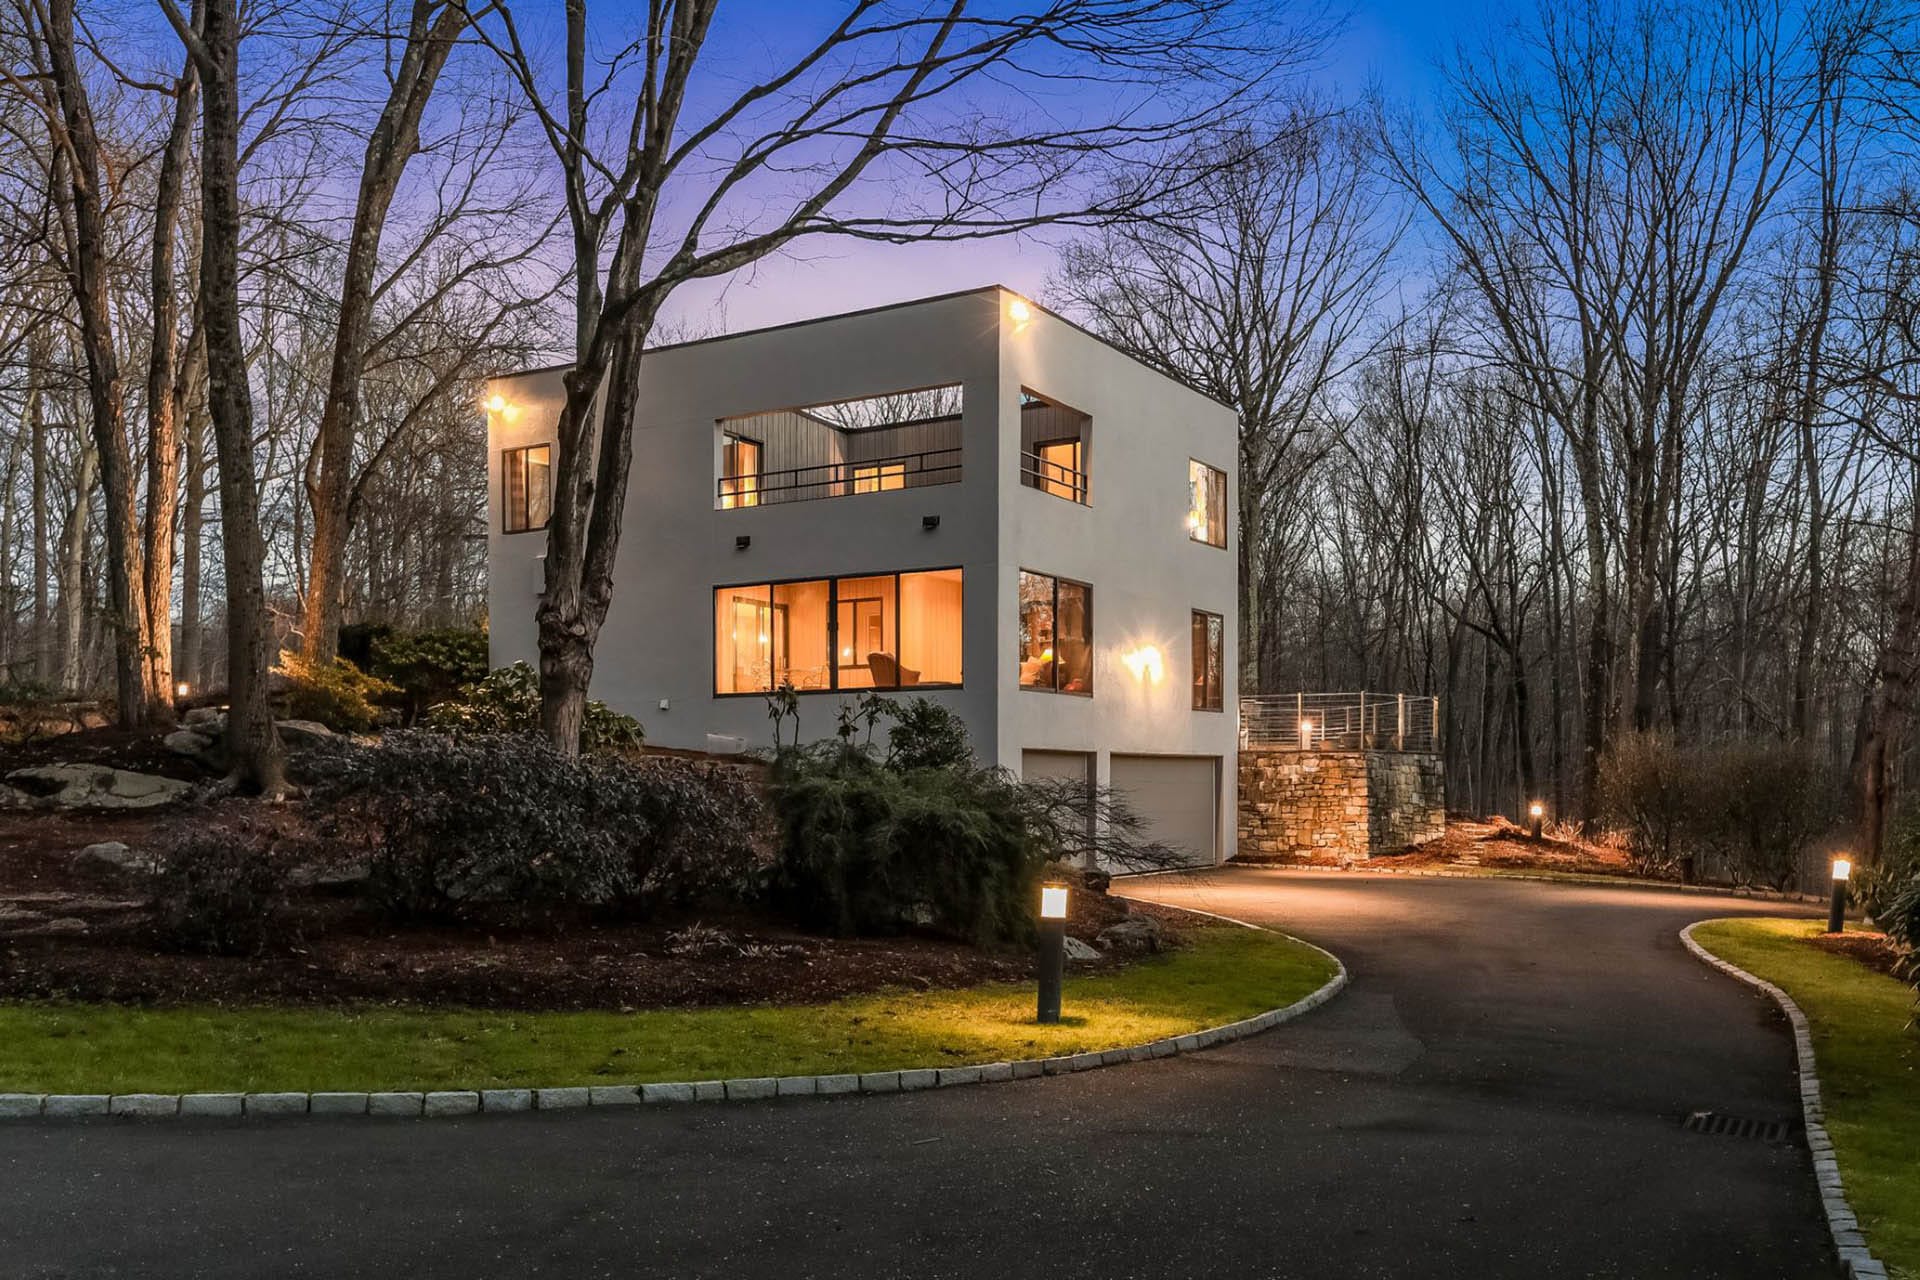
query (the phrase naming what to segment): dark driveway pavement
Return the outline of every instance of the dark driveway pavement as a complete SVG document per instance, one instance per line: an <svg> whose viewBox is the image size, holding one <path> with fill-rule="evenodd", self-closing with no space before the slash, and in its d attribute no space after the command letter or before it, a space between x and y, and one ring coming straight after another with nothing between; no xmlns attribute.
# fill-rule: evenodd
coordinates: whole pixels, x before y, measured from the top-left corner
<svg viewBox="0 0 1920 1280"><path fill-rule="evenodd" d="M1688 957L1674 935L1688 920L1765 910L1743 902L1656 892L1512 882L1238 871L1131 882L1126 891L1276 924L1331 947L1349 963L1351 989L1311 1016L1244 1043L1200 1054L1068 1077L892 1097L414 1122L126 1122L0 1125L0 1275L15 1276L517 1276L1800 1277L1835 1275L1804 1147L1686 1134L1680 1117L1702 1107L1768 1119L1797 1119L1790 1040L1769 1003Z"/></svg>

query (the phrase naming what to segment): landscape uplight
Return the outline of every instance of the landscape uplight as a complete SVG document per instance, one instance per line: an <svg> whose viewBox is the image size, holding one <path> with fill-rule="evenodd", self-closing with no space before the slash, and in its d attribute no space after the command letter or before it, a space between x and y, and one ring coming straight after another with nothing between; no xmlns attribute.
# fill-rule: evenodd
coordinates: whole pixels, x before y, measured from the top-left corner
<svg viewBox="0 0 1920 1280"><path fill-rule="evenodd" d="M1046 884L1041 887L1039 932L1037 1021L1044 1024L1059 1023L1061 1014L1061 994L1063 981L1065 925L1068 908L1068 887L1063 884Z"/></svg>
<svg viewBox="0 0 1920 1280"><path fill-rule="evenodd" d="M1529 805L1530 828L1531 837L1536 840L1541 839L1545 809L1544 803L1536 800Z"/></svg>
<svg viewBox="0 0 1920 1280"><path fill-rule="evenodd" d="M1850 859L1836 858L1832 864L1832 892L1827 932L1840 933L1844 931L1844 920L1851 867Z"/></svg>

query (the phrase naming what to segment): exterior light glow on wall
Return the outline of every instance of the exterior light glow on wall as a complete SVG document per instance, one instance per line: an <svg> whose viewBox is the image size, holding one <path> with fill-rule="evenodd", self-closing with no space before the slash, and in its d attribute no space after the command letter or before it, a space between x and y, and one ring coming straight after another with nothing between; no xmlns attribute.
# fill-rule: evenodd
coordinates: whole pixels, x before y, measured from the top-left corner
<svg viewBox="0 0 1920 1280"><path fill-rule="evenodd" d="M1162 655L1156 646L1147 645L1128 651L1122 655L1122 661L1134 678L1156 684L1160 683L1164 675Z"/></svg>
<svg viewBox="0 0 1920 1280"><path fill-rule="evenodd" d="M1845 919L1851 864L1848 858L1836 858L1832 864L1832 893L1827 932L1836 934L1844 931Z"/></svg>
<svg viewBox="0 0 1920 1280"><path fill-rule="evenodd" d="M1015 333L1023 330L1032 319L1032 311L1030 305L1023 299L1016 297L1009 302L1007 310L1008 318L1012 323Z"/></svg>
<svg viewBox="0 0 1920 1280"><path fill-rule="evenodd" d="M504 396L497 393L489 397L484 406L490 414L498 414L504 416L509 423L518 417L519 408L507 401Z"/></svg>
<svg viewBox="0 0 1920 1280"><path fill-rule="evenodd" d="M1037 1021L1044 1024L1059 1022L1064 965L1065 921L1068 909L1068 886L1055 883L1041 886L1039 936Z"/></svg>

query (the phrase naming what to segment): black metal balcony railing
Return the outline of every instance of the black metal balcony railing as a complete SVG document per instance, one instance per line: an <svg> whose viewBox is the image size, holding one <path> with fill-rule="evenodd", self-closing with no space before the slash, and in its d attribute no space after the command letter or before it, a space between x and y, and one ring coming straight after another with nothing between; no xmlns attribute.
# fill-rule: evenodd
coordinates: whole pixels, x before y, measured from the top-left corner
<svg viewBox="0 0 1920 1280"><path fill-rule="evenodd" d="M1021 455L1021 472L1023 484L1084 505L1089 501L1087 472L1048 460L1035 453L1023 451Z"/></svg>
<svg viewBox="0 0 1920 1280"><path fill-rule="evenodd" d="M1240 698L1240 735L1243 748L1298 751L1352 751L1356 750L1438 752L1441 732L1439 697L1431 695L1371 692L1299 693L1278 695L1250 695Z"/></svg>
<svg viewBox="0 0 1920 1280"><path fill-rule="evenodd" d="M728 508L778 504L952 483L961 479L961 450L957 447L850 462L824 464L766 472L754 476L722 477L716 484L717 507Z"/></svg>

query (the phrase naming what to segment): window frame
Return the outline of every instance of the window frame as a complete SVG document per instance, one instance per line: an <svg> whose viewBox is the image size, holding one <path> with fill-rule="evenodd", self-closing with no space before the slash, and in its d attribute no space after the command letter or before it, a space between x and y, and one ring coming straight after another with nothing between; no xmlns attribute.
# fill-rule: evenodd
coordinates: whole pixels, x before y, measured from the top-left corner
<svg viewBox="0 0 1920 1280"><path fill-rule="evenodd" d="M1090 506L1090 479L1085 468L1086 456L1086 442L1083 437L1077 435L1057 437L1035 441L1031 453L1040 464L1035 482L1029 486L1049 495L1083 506ZM1046 457L1047 450L1061 446L1072 446L1073 461L1069 471L1073 478L1069 480L1054 479L1043 469L1048 466L1059 466Z"/></svg>
<svg viewBox="0 0 1920 1280"><path fill-rule="evenodd" d="M552 460L553 446L551 442L535 442L501 450L501 530L504 535L544 532L550 523L552 515ZM527 502L530 488L526 481L524 463L521 463L522 473L521 495L523 522L518 528L512 523L513 511L510 502L512 488L508 477L516 463L536 450L546 455L545 465L548 477L546 518L537 524L531 522L529 506Z"/></svg>
<svg viewBox="0 0 1920 1280"><path fill-rule="evenodd" d="M1016 649L1014 668L1017 689L1021 691L1047 693L1066 696L1092 698L1095 690L1095 659L1093 584L1061 575L1019 567L1016 575L1030 575L1048 580L1052 585L1049 605L1054 621L1054 644L1056 655L1051 664L1052 685L1029 685L1019 678L1020 657L1017 648L1019 605L1019 578L1016 577ZM1087 688L1081 691L1060 688L1059 632L1060 588L1061 583L1080 588L1084 593L1088 658Z"/></svg>
<svg viewBox="0 0 1920 1280"><path fill-rule="evenodd" d="M1190 630L1191 668L1202 677L1192 682L1194 700L1192 710L1220 714L1224 713L1225 655L1225 615L1195 608L1191 610ZM1219 638L1217 653L1219 673L1217 679L1213 676L1214 663L1207 660L1216 656L1212 638L1211 624L1218 624ZM1205 650L1192 646L1196 623L1207 638ZM1208 694L1203 692L1210 686L1211 704L1207 700Z"/></svg>
<svg viewBox="0 0 1920 1280"><path fill-rule="evenodd" d="M764 442L752 437L722 430L722 444L720 509L727 510L752 508L761 506L764 471ZM750 446L753 452L754 468L750 473L728 474L728 451L740 446ZM740 487L729 493L723 490L725 483L751 480L751 484Z"/></svg>
<svg viewBox="0 0 1920 1280"><path fill-rule="evenodd" d="M1195 510L1192 504L1193 493L1194 467L1203 468L1210 478L1207 499L1207 507L1200 524L1188 523L1188 537L1191 542L1219 549L1225 549L1228 541L1227 484L1225 470L1203 460L1189 456L1189 499L1188 513L1190 522ZM1210 536L1218 506L1218 542Z"/></svg>
<svg viewBox="0 0 1920 1280"><path fill-rule="evenodd" d="M964 689L965 613L964 565L952 564L909 569L862 571L716 584L708 593L708 620L710 628L717 627L715 601L720 592L764 587L770 602L775 588L805 583L824 582L829 586L826 613L828 621L829 682L826 688L794 689L798 696L876 692L898 693L910 690L948 691ZM962 680L958 682L921 681L912 685L863 685L841 688L839 681L839 583L845 580L892 578L894 607L893 646L896 668L900 662L900 640L903 623L901 601L901 579L906 576L950 572L961 574L962 600L961 618ZM719 688L720 665L717 630L710 630L708 640L712 698L720 699L741 698L765 698L776 686L764 689L724 691ZM872 600L880 597L860 596L848 600Z"/></svg>

